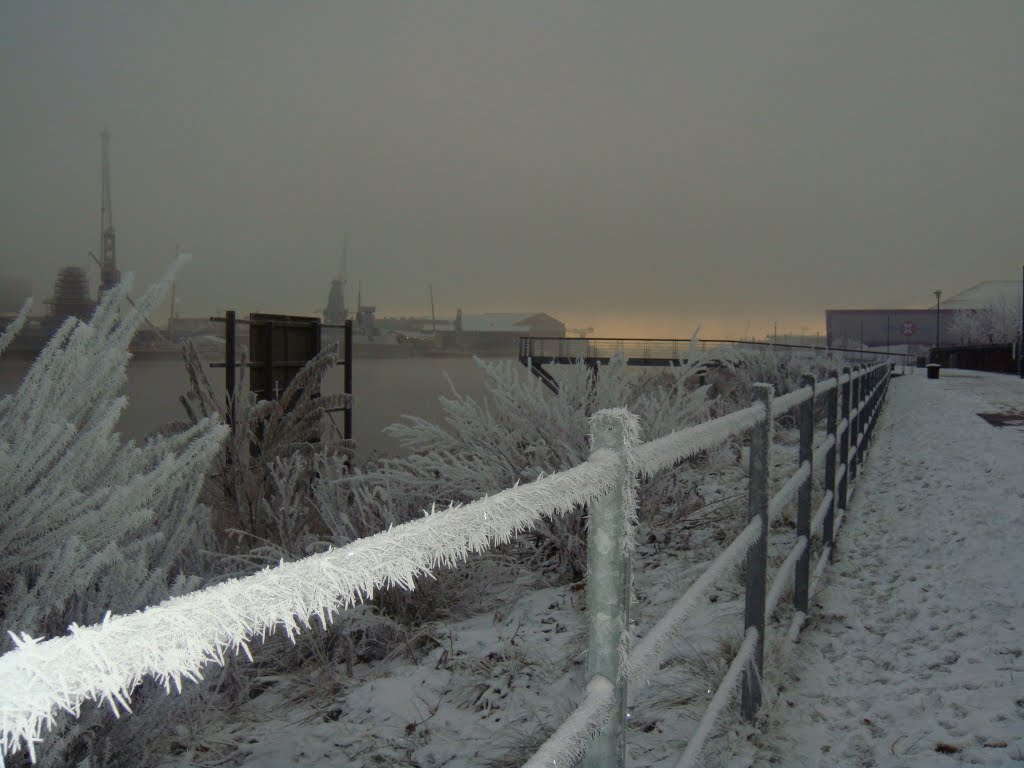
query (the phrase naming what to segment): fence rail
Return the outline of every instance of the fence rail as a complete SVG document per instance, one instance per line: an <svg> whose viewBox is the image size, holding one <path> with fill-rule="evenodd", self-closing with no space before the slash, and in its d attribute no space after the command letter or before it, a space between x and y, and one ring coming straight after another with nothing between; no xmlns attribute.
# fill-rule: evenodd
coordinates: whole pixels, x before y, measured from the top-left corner
<svg viewBox="0 0 1024 768"><path fill-rule="evenodd" d="M582 337L520 337L518 355L521 360L530 359L538 363L571 363L577 360L606 361L616 355L621 355L632 365L664 365L686 359L695 352L722 351L733 349L778 351L784 350L797 354L804 352L810 357L830 353L838 353L847 358L855 358L861 363L882 361L911 363L916 358L908 353L861 348L830 347L824 339L817 345L729 339L700 339L692 340L670 339Z"/></svg>
<svg viewBox="0 0 1024 768"><path fill-rule="evenodd" d="M652 679L673 637L705 595L744 555L748 557L745 639L678 765L692 765L729 697L742 683L745 717L752 720L760 703L766 622L793 581L796 614L789 634L798 634L807 610L807 595L825 568L889 381L888 364L845 369L821 384L809 379L801 389L777 399L762 385L750 407L637 446L637 419L622 408L602 411L591 420L593 453L581 465L461 506L452 506L346 546L219 585L89 627L72 627L69 635L45 641L12 634L18 648L0 657L0 759L24 746L34 760L34 747L60 710L77 715L85 701L106 702L115 713L127 708L131 692L147 675L180 690L182 679L198 679L205 664L223 662L226 651L249 653L247 643L280 627L291 635L316 619L325 626L341 608L369 598L375 590L391 585L410 586L418 576L509 540L543 517L565 513L586 503L590 510L587 592L590 632L585 699L526 765L567 765L585 753L590 768L622 766L624 750L624 703L627 686ZM638 476L648 476L753 429L748 524L632 650L627 643L630 567ZM800 407L800 456L796 468L769 498L772 419ZM795 495L798 499L798 537L770 587L767 583L767 541L771 526ZM821 456L825 465L825 495L812 520L810 513L812 476ZM818 446L812 445L817 398L826 397L826 435ZM820 528L821 544L813 572L810 567L811 543Z"/></svg>

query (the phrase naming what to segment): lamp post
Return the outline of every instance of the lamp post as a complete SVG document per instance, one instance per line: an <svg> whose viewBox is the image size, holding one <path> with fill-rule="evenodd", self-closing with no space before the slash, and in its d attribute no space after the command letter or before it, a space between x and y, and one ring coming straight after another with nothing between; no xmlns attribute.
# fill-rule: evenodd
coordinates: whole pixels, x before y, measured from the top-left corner
<svg viewBox="0 0 1024 768"><path fill-rule="evenodd" d="M940 342L940 308L941 290L934 290L934 294L936 298L936 338L935 345L936 351L935 358L935 362L938 362L938 350Z"/></svg>

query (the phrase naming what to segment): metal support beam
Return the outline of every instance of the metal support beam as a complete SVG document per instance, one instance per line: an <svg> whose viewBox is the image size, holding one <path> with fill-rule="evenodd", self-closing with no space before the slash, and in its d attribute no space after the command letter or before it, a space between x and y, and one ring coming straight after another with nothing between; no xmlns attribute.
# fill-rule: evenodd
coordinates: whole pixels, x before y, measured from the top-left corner
<svg viewBox="0 0 1024 768"><path fill-rule="evenodd" d="M599 411L591 420L591 438L592 452L607 450L615 451L622 459L616 483L609 492L589 504L587 571L587 610L589 638L585 675L588 684L596 676L602 676L615 686L615 695L611 720L590 745L583 762L584 768L623 768L625 759L626 681L622 671L623 654L627 647L631 564L627 543L627 526L632 515L629 505L635 504L636 475L627 456L636 448L638 430L636 418L623 409Z"/></svg>

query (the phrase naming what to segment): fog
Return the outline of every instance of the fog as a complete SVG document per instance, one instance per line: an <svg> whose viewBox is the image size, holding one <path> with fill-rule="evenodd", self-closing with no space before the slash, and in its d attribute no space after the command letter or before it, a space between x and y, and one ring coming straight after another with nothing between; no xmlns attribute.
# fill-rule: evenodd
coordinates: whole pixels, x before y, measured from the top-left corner
<svg viewBox="0 0 1024 768"><path fill-rule="evenodd" d="M536 310L603 335L688 336L699 322L711 336L824 329L824 308L929 306L935 288L949 296L982 280L1016 278L1024 256L1024 98L1024 5L1018 2L713 2L703 3L505 2L428 2L0 3L0 274L31 278L37 298L45 298L61 265L87 266L99 239L101 129L111 131L111 174L119 266L143 284L155 278L180 248L195 255L177 283L178 312L199 316L226 309L312 313L322 308L348 236L349 302L361 283L363 298L384 315L429 314L428 286L432 285L439 313Z"/></svg>

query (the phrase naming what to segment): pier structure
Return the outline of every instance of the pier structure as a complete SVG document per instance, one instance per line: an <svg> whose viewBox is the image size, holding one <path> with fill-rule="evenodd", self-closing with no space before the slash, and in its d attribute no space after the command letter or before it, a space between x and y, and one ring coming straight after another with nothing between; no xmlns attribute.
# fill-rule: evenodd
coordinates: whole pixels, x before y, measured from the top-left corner
<svg viewBox="0 0 1024 768"><path fill-rule="evenodd" d="M549 365L573 365L580 362L595 370L600 366L609 364L614 357L622 357L626 365L644 367L672 367L686 364L696 352L706 353L715 350L743 349L782 350L809 358L832 352L844 353L855 358L899 362L905 360L906 354L881 351L779 343L768 341L715 339L654 339L632 338L540 337L519 337L518 360L550 390L557 394L558 382L544 366Z"/></svg>

